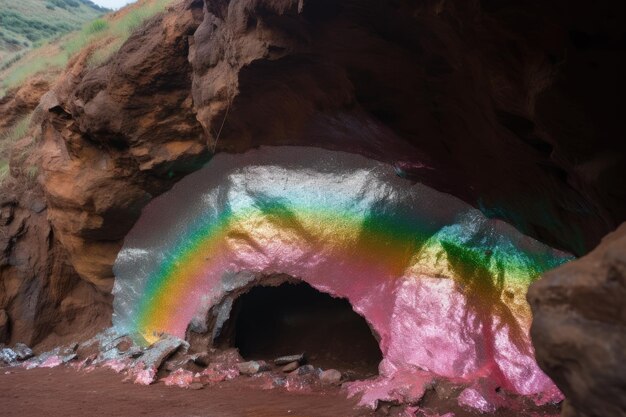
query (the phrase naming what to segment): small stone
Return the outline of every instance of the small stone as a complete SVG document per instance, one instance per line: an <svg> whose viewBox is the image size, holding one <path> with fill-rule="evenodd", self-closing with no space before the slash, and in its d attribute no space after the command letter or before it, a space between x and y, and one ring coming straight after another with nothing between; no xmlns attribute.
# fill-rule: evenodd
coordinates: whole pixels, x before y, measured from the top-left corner
<svg viewBox="0 0 626 417"><path fill-rule="evenodd" d="M310 365L305 365L298 368L297 373L297 374L301 376L311 374L316 372L316 371L315 367L309 364Z"/></svg>
<svg viewBox="0 0 626 417"><path fill-rule="evenodd" d="M122 338L122 340L117 343L116 348L117 348L119 352L127 352L133 345L132 340L129 339L131 338L125 337L127 338Z"/></svg>
<svg viewBox="0 0 626 417"><path fill-rule="evenodd" d="M204 388L204 385L202 383L198 382L195 382L189 385L189 389L195 390L199 390Z"/></svg>
<svg viewBox="0 0 626 417"><path fill-rule="evenodd" d="M319 377L320 381L324 384L337 384L341 381L342 375L338 370L333 369L329 369L322 372L321 373Z"/></svg>
<svg viewBox="0 0 626 417"><path fill-rule="evenodd" d="M19 361L23 361L33 357L34 355L33 351L26 345L22 343L16 343L13 349L16 354Z"/></svg>
<svg viewBox="0 0 626 417"><path fill-rule="evenodd" d="M284 356L274 359L274 364L278 366L286 365L291 363L293 362L302 363L304 360L304 354L302 353L300 354Z"/></svg>
<svg viewBox="0 0 626 417"><path fill-rule="evenodd" d="M240 373L244 375L253 375L261 372L268 371L270 368L266 362L262 361L249 361L247 362L241 362L236 365Z"/></svg>
<svg viewBox="0 0 626 417"><path fill-rule="evenodd" d="M299 363L296 361L289 363L282 367L282 371L286 373L291 372L295 370L299 367Z"/></svg>
<svg viewBox="0 0 626 417"><path fill-rule="evenodd" d="M17 355L13 349L9 348L4 348L0 350L0 362L3 362L7 364L14 364L17 360Z"/></svg>

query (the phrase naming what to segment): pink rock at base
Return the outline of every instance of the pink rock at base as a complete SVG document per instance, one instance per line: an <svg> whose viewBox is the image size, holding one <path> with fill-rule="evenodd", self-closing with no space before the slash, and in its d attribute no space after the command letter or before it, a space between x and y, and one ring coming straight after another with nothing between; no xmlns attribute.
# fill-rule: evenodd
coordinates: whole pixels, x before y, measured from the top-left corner
<svg viewBox="0 0 626 417"><path fill-rule="evenodd" d="M459 405L475 409L481 412L486 413L490 413L496 411L497 408L496 405L491 402L487 399L477 390L473 388L467 388L461 392L458 398Z"/></svg>
<svg viewBox="0 0 626 417"><path fill-rule="evenodd" d="M416 369L412 370L402 369L389 376L382 376L372 379L344 384L348 391L348 396L351 397L358 394L362 394L361 398L358 405L375 409L380 401L416 403L422 398L428 386L434 382L434 375L428 372Z"/></svg>
<svg viewBox="0 0 626 417"><path fill-rule="evenodd" d="M56 355L53 355L44 360L39 366L39 367L46 368L51 368L56 367L62 364L63 363L62 358Z"/></svg>
<svg viewBox="0 0 626 417"><path fill-rule="evenodd" d="M162 379L166 386L176 386L184 388L188 388L194 381L194 377L193 372L182 369L178 369L173 372L167 377Z"/></svg>

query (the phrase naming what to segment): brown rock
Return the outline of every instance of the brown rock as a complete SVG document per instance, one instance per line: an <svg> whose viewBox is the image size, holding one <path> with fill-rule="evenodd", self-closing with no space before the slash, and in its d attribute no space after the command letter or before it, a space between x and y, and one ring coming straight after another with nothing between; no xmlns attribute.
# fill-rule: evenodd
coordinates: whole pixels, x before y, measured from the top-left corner
<svg viewBox="0 0 626 417"><path fill-rule="evenodd" d="M289 373L287 372L291 372L295 370L299 367L299 362L295 361L285 365L281 368L282 372Z"/></svg>
<svg viewBox="0 0 626 417"><path fill-rule="evenodd" d="M10 325L9 318L7 313L4 309L0 309L0 343L5 343L9 340L10 330Z"/></svg>
<svg viewBox="0 0 626 417"><path fill-rule="evenodd" d="M194 390L199 390L204 388L204 386L202 383L198 382L193 382L195 383L191 383L188 388Z"/></svg>
<svg viewBox="0 0 626 417"><path fill-rule="evenodd" d="M43 197L40 187L35 184L28 190L0 190L0 205L4 213L9 206L11 215L5 218L4 225L0 224L0 306L11 318L11 342L23 341L32 346L39 344L42 351L64 343L77 340L77 336L89 338L111 322L111 298L79 278L70 262L66 251L57 239L47 217L48 211L37 204Z"/></svg>
<svg viewBox="0 0 626 417"><path fill-rule="evenodd" d="M626 222L619 229L607 236L597 248L587 255L547 273L543 278L532 285L527 296L533 310L534 318L531 333L538 361L543 370L551 377L566 396L568 405L564 409L564 416L591 417L626 416Z"/></svg>
<svg viewBox="0 0 626 417"><path fill-rule="evenodd" d="M268 371L270 368L266 362L262 361L249 361L247 362L243 362L236 364L237 368L241 374L250 376L258 373Z"/></svg>

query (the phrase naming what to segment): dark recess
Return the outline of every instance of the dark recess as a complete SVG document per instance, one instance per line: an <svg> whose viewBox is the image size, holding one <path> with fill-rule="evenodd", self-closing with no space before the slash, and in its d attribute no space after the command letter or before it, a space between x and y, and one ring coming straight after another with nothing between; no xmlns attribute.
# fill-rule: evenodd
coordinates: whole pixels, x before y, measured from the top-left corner
<svg viewBox="0 0 626 417"><path fill-rule="evenodd" d="M231 317L224 327L217 344L223 347L233 346L238 348L242 356L248 360L271 360L279 356L305 352L308 363L324 369L334 368L360 376L373 375L377 374L382 355L377 342L364 318L354 312L349 302L345 299L335 298L320 292L305 283L293 284L286 283L276 287L257 286L241 296L234 302Z"/></svg>

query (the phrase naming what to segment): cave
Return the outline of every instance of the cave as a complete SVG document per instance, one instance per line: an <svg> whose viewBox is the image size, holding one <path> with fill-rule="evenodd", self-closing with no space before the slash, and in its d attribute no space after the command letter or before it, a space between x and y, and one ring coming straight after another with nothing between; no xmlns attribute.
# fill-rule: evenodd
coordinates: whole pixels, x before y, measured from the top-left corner
<svg viewBox="0 0 626 417"><path fill-rule="evenodd" d="M230 318L225 324L217 341L221 347L236 347L245 360L270 360L282 356L304 353L306 362L322 369L338 369L351 376L361 378L372 376L378 374L378 365L382 359L382 354L372 331L364 318L355 312L347 299L336 298L315 289L306 283L286 283L276 286L255 286L234 301Z"/></svg>

